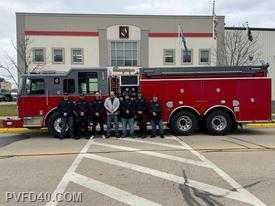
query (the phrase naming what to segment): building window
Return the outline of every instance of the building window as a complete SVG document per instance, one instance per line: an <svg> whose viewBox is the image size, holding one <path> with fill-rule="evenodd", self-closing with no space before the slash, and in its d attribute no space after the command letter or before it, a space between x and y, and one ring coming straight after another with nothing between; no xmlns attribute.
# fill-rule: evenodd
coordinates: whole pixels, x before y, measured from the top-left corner
<svg viewBox="0 0 275 206"><path fill-rule="evenodd" d="M83 62L83 49L79 48L73 48L71 51L72 60L72 64L82 64Z"/></svg>
<svg viewBox="0 0 275 206"><path fill-rule="evenodd" d="M164 52L164 64L175 64L175 50L171 49L165 49Z"/></svg>
<svg viewBox="0 0 275 206"><path fill-rule="evenodd" d="M75 83L74 79L64 79L63 82L63 92L68 92L66 93L71 94L75 92Z"/></svg>
<svg viewBox="0 0 275 206"><path fill-rule="evenodd" d="M95 72L80 72L78 73L79 89L79 93L89 94L94 93L98 91L99 91L98 84L98 80L97 73Z"/></svg>
<svg viewBox="0 0 275 206"><path fill-rule="evenodd" d="M210 50L208 49L201 49L200 52L200 56L199 54L200 62L199 60L200 64L206 64L210 63Z"/></svg>
<svg viewBox="0 0 275 206"><path fill-rule="evenodd" d="M44 94L45 92L45 86L44 79L27 79L26 86L26 88L27 94L31 94L35 95Z"/></svg>
<svg viewBox="0 0 275 206"><path fill-rule="evenodd" d="M64 49L62 48L54 48L53 51L53 63L64 63Z"/></svg>
<svg viewBox="0 0 275 206"><path fill-rule="evenodd" d="M193 50L189 50L188 48L187 52L184 48L182 51L182 64L192 64L193 60Z"/></svg>
<svg viewBox="0 0 275 206"><path fill-rule="evenodd" d="M43 48L37 48L33 49L33 62L36 63L43 63L45 60L45 49Z"/></svg>
<svg viewBox="0 0 275 206"><path fill-rule="evenodd" d="M111 66L137 66L137 42L111 42Z"/></svg>

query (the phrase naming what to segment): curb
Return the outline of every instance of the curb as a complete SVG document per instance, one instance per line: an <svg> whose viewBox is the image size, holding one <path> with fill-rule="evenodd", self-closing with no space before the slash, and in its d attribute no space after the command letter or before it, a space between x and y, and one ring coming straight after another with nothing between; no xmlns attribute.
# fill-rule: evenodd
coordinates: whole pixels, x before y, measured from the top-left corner
<svg viewBox="0 0 275 206"><path fill-rule="evenodd" d="M245 125L248 127L275 127L275 123L273 122L271 123L251 123Z"/></svg>
<svg viewBox="0 0 275 206"><path fill-rule="evenodd" d="M37 129L19 128L0 128L0 133L15 133L30 132L34 131L37 132L46 132L48 131L47 128Z"/></svg>

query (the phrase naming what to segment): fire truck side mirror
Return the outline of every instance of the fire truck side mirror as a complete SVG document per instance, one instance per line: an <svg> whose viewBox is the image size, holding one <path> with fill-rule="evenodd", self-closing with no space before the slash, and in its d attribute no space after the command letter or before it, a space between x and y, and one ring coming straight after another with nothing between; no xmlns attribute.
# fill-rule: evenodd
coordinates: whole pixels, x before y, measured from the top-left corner
<svg viewBox="0 0 275 206"><path fill-rule="evenodd" d="M26 93L29 94L30 94L30 86L31 80L30 79L26 79Z"/></svg>

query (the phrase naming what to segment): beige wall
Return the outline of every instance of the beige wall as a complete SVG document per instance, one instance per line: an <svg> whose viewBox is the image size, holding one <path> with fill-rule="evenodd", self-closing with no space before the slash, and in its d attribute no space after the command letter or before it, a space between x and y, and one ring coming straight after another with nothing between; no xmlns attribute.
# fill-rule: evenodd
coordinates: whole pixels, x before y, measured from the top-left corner
<svg viewBox="0 0 275 206"><path fill-rule="evenodd" d="M210 50L210 54L215 50L216 46L216 41L215 41L211 38L207 37L203 38L199 37L186 38L187 48L192 50L193 54L193 60L192 64L182 64L181 62L181 58L182 52L180 48L181 47L179 41L180 40L176 37L151 37L153 38L149 38L149 67L167 67L172 66L170 67L181 66L202 66L199 62L199 50L202 49L208 49ZM163 63L164 55L164 50L167 49L174 49L176 53L176 59L175 64L167 65ZM210 64L213 65L216 63L213 55L210 55L211 59L212 57Z"/></svg>
<svg viewBox="0 0 275 206"><path fill-rule="evenodd" d="M77 36L74 37L70 36L43 36L38 35L36 36L29 36L31 44L29 46L32 48L40 47L38 48L45 48L46 52L46 61L44 66L42 64L43 70L49 70L66 71L73 67L99 67L99 44L98 37L91 37L83 36L85 37ZM84 64L72 64L71 59L72 58L71 53L71 48L82 48L84 55ZM56 64L52 60L52 48L64 48L65 52L65 62ZM36 65L31 65L31 68L35 66Z"/></svg>
<svg viewBox="0 0 275 206"><path fill-rule="evenodd" d="M7 91L11 91L12 87L12 84L9 82L0 82L0 88Z"/></svg>

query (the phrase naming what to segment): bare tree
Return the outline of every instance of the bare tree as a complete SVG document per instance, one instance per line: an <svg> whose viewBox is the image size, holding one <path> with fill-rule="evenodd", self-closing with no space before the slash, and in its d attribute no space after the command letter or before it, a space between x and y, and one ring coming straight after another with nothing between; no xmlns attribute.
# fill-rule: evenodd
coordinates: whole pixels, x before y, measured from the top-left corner
<svg viewBox="0 0 275 206"><path fill-rule="evenodd" d="M12 40L11 43L16 52L17 56L16 58L16 55L5 54L4 58L2 59L6 59L6 62L2 63L0 63L0 69L4 70L8 75L7 78L11 79L14 83L18 86L17 74L19 76L26 73L31 72L36 72L42 70L46 63L34 63L33 60L32 49L31 44L34 42L27 36L23 35L23 38L18 40L16 45ZM18 64L18 59L19 57L22 62L22 66Z"/></svg>
<svg viewBox="0 0 275 206"><path fill-rule="evenodd" d="M216 55L217 59L217 65L226 66L238 66L254 64L258 62L260 58L261 54L261 50L259 45L258 44L259 35L255 33L253 33L253 39L251 42L248 38L248 35L247 30L243 27L230 27L230 29L225 29L224 35L221 42L221 45L215 53L214 55Z"/></svg>

